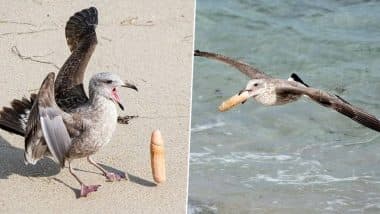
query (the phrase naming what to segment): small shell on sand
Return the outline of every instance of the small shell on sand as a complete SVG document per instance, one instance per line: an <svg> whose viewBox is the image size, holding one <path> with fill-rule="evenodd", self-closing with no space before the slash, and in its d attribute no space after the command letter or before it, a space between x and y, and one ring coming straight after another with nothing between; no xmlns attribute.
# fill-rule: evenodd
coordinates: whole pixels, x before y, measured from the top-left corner
<svg viewBox="0 0 380 214"><path fill-rule="evenodd" d="M156 183L161 183L165 181L166 179L165 160L165 156L164 143L160 130L156 130L152 132L151 139L150 149L151 155L151 163L153 178Z"/></svg>
<svg viewBox="0 0 380 214"><path fill-rule="evenodd" d="M237 105L240 104L245 101L249 98L249 92L247 91L245 91L238 95L233 96L227 100L224 101L218 108L219 111L223 112L227 111L231 109Z"/></svg>

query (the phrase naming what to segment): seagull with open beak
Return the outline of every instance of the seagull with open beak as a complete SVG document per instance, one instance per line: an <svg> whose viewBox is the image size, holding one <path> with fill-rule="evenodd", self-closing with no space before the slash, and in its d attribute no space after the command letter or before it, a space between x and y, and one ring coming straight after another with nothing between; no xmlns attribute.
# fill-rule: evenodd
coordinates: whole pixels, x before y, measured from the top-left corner
<svg viewBox="0 0 380 214"><path fill-rule="evenodd" d="M123 110L124 110L124 105L123 105L118 92L117 88L121 86L122 87L124 87L136 90L137 91L138 91L137 87L134 85L126 81L122 81L115 76L113 80L109 79L110 80L106 80L106 84L109 84L112 89L111 90L111 97L114 102L119 105L120 109Z"/></svg>

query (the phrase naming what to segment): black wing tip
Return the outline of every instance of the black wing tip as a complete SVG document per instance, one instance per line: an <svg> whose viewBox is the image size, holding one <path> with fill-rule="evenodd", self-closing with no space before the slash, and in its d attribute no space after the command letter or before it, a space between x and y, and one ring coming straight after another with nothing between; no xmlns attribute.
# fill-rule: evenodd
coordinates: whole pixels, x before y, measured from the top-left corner
<svg viewBox="0 0 380 214"><path fill-rule="evenodd" d="M198 49L197 49L195 50L194 51L194 56L198 56L210 58L226 58L225 56L215 53L212 52L202 51Z"/></svg>
<svg viewBox="0 0 380 214"><path fill-rule="evenodd" d="M303 81L296 73L292 73L290 76L290 78L291 78L295 81L300 83L307 87L311 87Z"/></svg>
<svg viewBox="0 0 380 214"><path fill-rule="evenodd" d="M197 50L194 50L194 56L200 56L201 55L201 51L199 49L195 49Z"/></svg>

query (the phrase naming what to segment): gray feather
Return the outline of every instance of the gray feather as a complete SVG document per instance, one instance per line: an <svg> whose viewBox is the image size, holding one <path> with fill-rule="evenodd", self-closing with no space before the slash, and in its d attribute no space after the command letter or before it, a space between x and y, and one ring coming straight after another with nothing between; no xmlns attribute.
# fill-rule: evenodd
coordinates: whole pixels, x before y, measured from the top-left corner
<svg viewBox="0 0 380 214"><path fill-rule="evenodd" d="M68 150L70 146L71 140L69 134L63 121L62 117L56 109L52 108L40 108L39 110L42 131L49 150L53 156L61 165L63 168L65 159L65 155Z"/></svg>

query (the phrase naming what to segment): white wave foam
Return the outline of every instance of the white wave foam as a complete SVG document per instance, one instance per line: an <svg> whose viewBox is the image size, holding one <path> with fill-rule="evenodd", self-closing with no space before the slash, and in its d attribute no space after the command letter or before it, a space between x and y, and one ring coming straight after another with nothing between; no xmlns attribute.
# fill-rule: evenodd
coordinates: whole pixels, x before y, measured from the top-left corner
<svg viewBox="0 0 380 214"><path fill-rule="evenodd" d="M195 127L191 128L191 132L196 133L196 132L200 132L211 129L224 126L225 124L224 122L220 121L215 121L217 122L208 123L201 125L195 125Z"/></svg>
<svg viewBox="0 0 380 214"><path fill-rule="evenodd" d="M269 162L278 161L282 162L287 161L295 161L299 159L299 157L297 156L292 155L276 154L260 153L244 152L233 152L223 155L219 155L208 152L206 153L192 153L190 154L191 158L190 160L192 164L216 163L218 164L235 163L246 163L250 161L261 162Z"/></svg>
<svg viewBox="0 0 380 214"><path fill-rule="evenodd" d="M279 172L277 176L272 176L265 174L257 174L256 176L252 177L244 183L254 181L256 182L261 181L272 182L277 184L294 185L304 185L325 184L339 182L356 181L363 178L367 178L369 176L360 176L362 177L356 176L346 177L340 178L325 174L311 174L308 172L304 172L306 173L298 174L290 174L280 173Z"/></svg>
<svg viewBox="0 0 380 214"><path fill-rule="evenodd" d="M192 214L209 213L217 213L218 210L216 206L211 204L205 203L198 201L194 201L190 199L189 198L188 209L187 207L188 214Z"/></svg>

